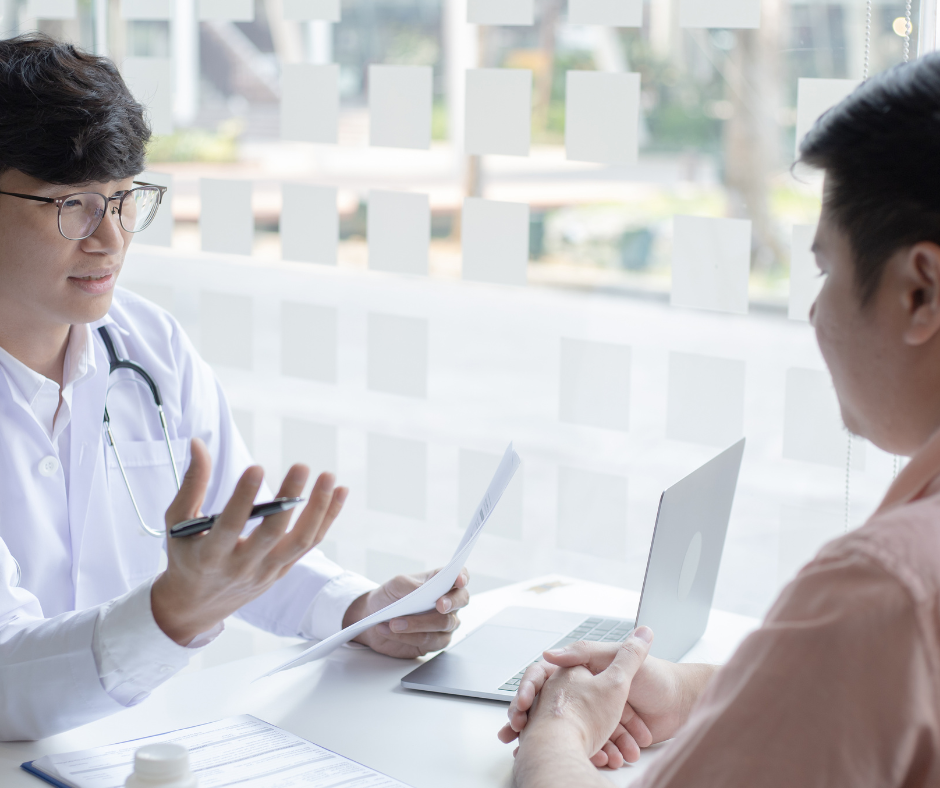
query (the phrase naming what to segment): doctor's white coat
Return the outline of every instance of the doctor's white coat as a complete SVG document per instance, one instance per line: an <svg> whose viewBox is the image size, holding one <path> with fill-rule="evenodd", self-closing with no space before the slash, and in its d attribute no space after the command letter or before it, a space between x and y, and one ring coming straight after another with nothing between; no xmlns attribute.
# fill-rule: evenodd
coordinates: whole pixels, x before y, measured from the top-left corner
<svg viewBox="0 0 940 788"><path fill-rule="evenodd" d="M165 567L164 541L144 534L103 432L102 421L109 382L109 361L96 327L106 324L120 356L140 363L160 385L173 448L181 474L188 464L188 441L195 436L205 441L213 458L213 472L203 511L220 511L250 459L215 377L171 315L131 293L118 288L108 317L93 326L94 372L78 383L72 391L68 490L61 466L50 476L47 459L57 450L17 387L0 368L0 740L35 739L74 727L124 708L102 688L91 644L100 606L146 582ZM322 638L339 629L347 604L375 585L342 569L314 550L267 592L238 613L249 622L276 634ZM126 471L147 525L163 528L163 514L176 491L157 413L148 389L127 381L133 374L121 370L112 376L108 410ZM16 559L22 570L22 581L16 586ZM303 631L302 621L313 622Z"/></svg>

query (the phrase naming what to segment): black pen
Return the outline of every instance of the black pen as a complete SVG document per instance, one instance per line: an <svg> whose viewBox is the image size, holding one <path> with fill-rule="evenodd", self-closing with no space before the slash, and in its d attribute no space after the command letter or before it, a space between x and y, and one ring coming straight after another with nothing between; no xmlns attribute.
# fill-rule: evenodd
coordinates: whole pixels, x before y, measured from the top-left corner
<svg viewBox="0 0 940 788"><path fill-rule="evenodd" d="M221 515L215 514L184 521L173 526L169 530L169 536L174 537L184 537L202 533L211 529L215 522ZM294 497L296 498L279 498L272 501L254 505L248 519L264 517L292 509L304 501L304 498Z"/></svg>

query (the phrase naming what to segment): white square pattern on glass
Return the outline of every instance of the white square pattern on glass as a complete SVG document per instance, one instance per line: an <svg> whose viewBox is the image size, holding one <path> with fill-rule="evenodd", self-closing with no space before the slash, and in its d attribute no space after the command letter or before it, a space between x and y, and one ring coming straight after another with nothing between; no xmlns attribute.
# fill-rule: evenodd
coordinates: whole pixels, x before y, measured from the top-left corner
<svg viewBox="0 0 940 788"><path fill-rule="evenodd" d="M252 411L233 408L231 412L235 426L242 438L250 454L254 455L254 415Z"/></svg>
<svg viewBox="0 0 940 788"><path fill-rule="evenodd" d="M307 465L311 471L306 488L310 489L319 475L324 472L337 473L337 427L330 425L285 416L281 421L282 473L286 473L293 464L300 463Z"/></svg>
<svg viewBox="0 0 940 788"><path fill-rule="evenodd" d="M796 146L796 153L798 156L800 143L821 115L848 96L861 83L859 80L802 78L798 80L797 93Z"/></svg>
<svg viewBox="0 0 940 788"><path fill-rule="evenodd" d="M172 11L171 0L121 0L120 11L122 18L126 20L143 21L158 20L170 20Z"/></svg>
<svg viewBox="0 0 940 788"><path fill-rule="evenodd" d="M641 27L643 16L643 0L569 0L568 22L572 24L583 24L626 27Z"/></svg>
<svg viewBox="0 0 940 788"><path fill-rule="evenodd" d="M622 431L629 430L629 418L631 371L631 347L623 345L561 338L560 384L560 421Z"/></svg>
<svg viewBox="0 0 940 788"><path fill-rule="evenodd" d="M283 259L328 265L336 265L339 234L339 219L336 188L299 183L284 183L282 187L282 210L280 218L280 230Z"/></svg>
<svg viewBox="0 0 940 788"><path fill-rule="evenodd" d="M39 19L74 19L77 14L77 0L29 0L27 7L27 16Z"/></svg>
<svg viewBox="0 0 940 788"><path fill-rule="evenodd" d="M366 549L366 577L376 583L384 583L401 574L411 575L425 571L423 562L412 557L403 556L373 549Z"/></svg>
<svg viewBox="0 0 940 788"><path fill-rule="evenodd" d="M627 513L628 491L627 480L622 477L568 467L560 467L558 475L558 514L556 536L556 544L559 549L571 551L611 560L625 560L627 544Z"/></svg>
<svg viewBox="0 0 940 788"><path fill-rule="evenodd" d="M674 216L671 304L678 307L688 307L743 314L748 313L748 282L750 266L751 234L751 222L747 220L682 216Z"/></svg>
<svg viewBox="0 0 940 788"><path fill-rule="evenodd" d="M431 66L371 65L369 71L370 144L374 146L416 149L429 149L431 141L432 103L432 84L433 74Z"/></svg>
<svg viewBox="0 0 940 788"><path fill-rule="evenodd" d="M369 269L419 275L428 275L428 266L431 226L429 202L427 194L420 194L374 190L369 193L367 226L369 261Z"/></svg>
<svg viewBox="0 0 940 788"><path fill-rule="evenodd" d="M133 292L159 306L172 314L175 308L175 294L172 286L140 282L133 284L130 288Z"/></svg>
<svg viewBox="0 0 940 788"><path fill-rule="evenodd" d="M210 252L251 255L254 237L254 220L252 208L252 181L200 179L200 219L201 247L203 251Z"/></svg>
<svg viewBox="0 0 940 788"><path fill-rule="evenodd" d="M374 433L369 433L367 440L367 482L366 487L367 507L372 510L420 520L425 520L427 501L427 445L423 442Z"/></svg>
<svg viewBox="0 0 940 788"><path fill-rule="evenodd" d="M499 464L501 458L500 454L461 449L459 453L457 526L462 530L467 527L488 486ZM485 534L518 540L522 539L523 503L523 473L521 467L511 481L485 528Z"/></svg>
<svg viewBox="0 0 940 788"><path fill-rule="evenodd" d="M679 27L690 28L743 28L755 29L760 27L761 0L680 0L679 11Z"/></svg>
<svg viewBox="0 0 940 788"><path fill-rule="evenodd" d="M200 318L200 352L204 359L211 364L249 370L253 369L253 326L252 301L251 297L209 291L205 291L200 294L199 314Z"/></svg>
<svg viewBox="0 0 940 788"><path fill-rule="evenodd" d="M199 19L205 21L212 20L250 22L254 20L254 0L198 0Z"/></svg>
<svg viewBox="0 0 940 788"><path fill-rule="evenodd" d="M495 154L519 156L527 156L530 151L532 71L520 69L473 69L466 72L466 114L465 145L467 154Z"/></svg>
<svg viewBox="0 0 940 788"><path fill-rule="evenodd" d="M815 262L815 257L811 250L816 230L815 225L794 225L792 229L791 244L790 285L788 315L791 320L808 321L810 309L822 286L824 280L819 275L819 270Z"/></svg>
<svg viewBox="0 0 940 788"><path fill-rule="evenodd" d="M341 0L282 0L283 13L285 20L292 21L321 20L338 23L341 19Z"/></svg>
<svg viewBox="0 0 940 788"><path fill-rule="evenodd" d="M503 202L474 198L465 198L462 215L462 276L464 280L514 285L525 285L527 280L527 268L529 253L529 235L530 209L527 204Z"/></svg>
<svg viewBox="0 0 940 788"><path fill-rule="evenodd" d="M812 559L823 545L843 534L844 522L842 514L837 511L823 511L786 505L781 505L778 545L778 587L790 581L802 567Z"/></svg>
<svg viewBox="0 0 940 788"><path fill-rule="evenodd" d="M148 110L152 132L160 136L173 133L172 100L173 89L172 76L172 61L167 58L139 57L128 57L123 60L122 75L133 96Z"/></svg>
<svg viewBox="0 0 940 788"><path fill-rule="evenodd" d="M281 373L286 376L295 377L330 384L337 383L337 349L338 345L337 320L337 311L335 307L284 301L281 304Z"/></svg>
<svg viewBox="0 0 940 788"><path fill-rule="evenodd" d="M173 177L169 174L146 171L137 178L144 182L168 187L168 191L164 194L158 211L152 222L146 229L135 235L134 244L144 244L167 247L171 247L174 225L172 210L173 190Z"/></svg>
<svg viewBox="0 0 940 788"><path fill-rule="evenodd" d="M567 159L612 164L633 164L637 162L639 117L640 75L635 73L614 74L591 71L568 71L567 78L565 139Z"/></svg>
<svg viewBox="0 0 940 788"><path fill-rule="evenodd" d="M693 354L669 352L666 438L724 448L743 436L746 365L744 361L717 358Z"/></svg>
<svg viewBox="0 0 940 788"><path fill-rule="evenodd" d="M786 372L785 405L783 440L783 454L784 458L828 465L836 467L844 467L846 462L848 434L843 424L837 399L828 373L816 370L792 368Z"/></svg>
<svg viewBox="0 0 940 788"><path fill-rule="evenodd" d="M367 385L369 390L420 398L427 398L429 334L427 320L388 314L370 313L368 317L367 342Z"/></svg>
<svg viewBox="0 0 940 788"><path fill-rule="evenodd" d="M281 79L282 94L281 99L281 137L285 140L327 144L336 144L339 110L339 67L335 64L320 65L305 63L283 65Z"/></svg>
<svg viewBox="0 0 940 788"><path fill-rule="evenodd" d="M534 0L468 0L468 14L467 21L474 24L493 25L532 25L534 21Z"/></svg>

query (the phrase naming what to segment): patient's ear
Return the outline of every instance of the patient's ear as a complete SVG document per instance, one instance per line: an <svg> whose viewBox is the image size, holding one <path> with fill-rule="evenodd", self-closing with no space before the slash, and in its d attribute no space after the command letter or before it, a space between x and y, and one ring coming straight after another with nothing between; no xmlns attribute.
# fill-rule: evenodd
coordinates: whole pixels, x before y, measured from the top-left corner
<svg viewBox="0 0 940 788"><path fill-rule="evenodd" d="M932 242L920 242L907 249L901 258L898 273L900 282L902 303L905 313L906 325L903 335L905 343L911 346L921 346L940 333L940 246Z"/></svg>

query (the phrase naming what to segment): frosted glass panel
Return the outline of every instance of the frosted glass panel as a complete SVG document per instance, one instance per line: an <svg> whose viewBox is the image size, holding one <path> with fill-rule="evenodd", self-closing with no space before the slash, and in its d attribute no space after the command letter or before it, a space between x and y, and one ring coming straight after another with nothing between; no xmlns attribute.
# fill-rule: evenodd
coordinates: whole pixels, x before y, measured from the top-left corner
<svg viewBox="0 0 940 788"><path fill-rule="evenodd" d="M337 383L337 310L333 307L285 301L281 305L281 370L283 375L332 384Z"/></svg>
<svg viewBox="0 0 940 788"><path fill-rule="evenodd" d="M490 282L503 284L526 285L529 250L529 205L494 201L468 197L464 203L462 218L462 250L463 254L462 275L465 280Z"/></svg>
<svg viewBox="0 0 940 788"><path fill-rule="evenodd" d="M280 230L283 259L329 265L336 265L339 234L339 219L336 188L297 183L285 183L282 187L283 200L280 221Z"/></svg>
<svg viewBox="0 0 940 788"><path fill-rule="evenodd" d="M337 471L337 430L335 426L294 418L286 417L281 420L282 465L282 473L286 473L293 463L302 463L310 468L310 477L307 484L307 490L311 489L319 475L324 472L330 472L335 475Z"/></svg>
<svg viewBox="0 0 940 788"><path fill-rule="evenodd" d="M820 79L802 78L798 80L797 99L796 142L796 152L798 156L800 144L807 133L823 113L840 102L860 84L860 80L840 79Z"/></svg>
<svg viewBox="0 0 940 788"><path fill-rule="evenodd" d="M200 321L200 342L199 349L204 359L211 364L251 370L253 366L253 326L252 301L250 297L209 291L201 293L199 309Z"/></svg>
<svg viewBox="0 0 940 788"><path fill-rule="evenodd" d="M635 164L638 156L638 129L640 86L640 75L635 73L619 74L584 71L568 71L567 79L565 140L568 159L609 164Z"/></svg>
<svg viewBox="0 0 940 788"><path fill-rule="evenodd" d="M782 585L792 579L803 566L815 557L821 547L830 541L842 535L844 531L844 516L836 511L820 511L806 508L783 505L780 512L780 526L778 546L778 585Z"/></svg>
<svg viewBox="0 0 940 788"><path fill-rule="evenodd" d="M254 415L251 411L232 408L232 417L236 427L244 442L250 454L254 454Z"/></svg>
<svg viewBox="0 0 940 788"><path fill-rule="evenodd" d="M629 27L641 27L643 19L643 0L569 0L569 12L568 21L573 24L584 24Z"/></svg>
<svg viewBox="0 0 940 788"><path fill-rule="evenodd" d="M680 0L679 11L680 26L690 28L760 28L761 0Z"/></svg>
<svg viewBox="0 0 940 788"><path fill-rule="evenodd" d="M134 97L147 108L151 129L154 134L164 135L173 133L172 102L173 83L172 78L172 63L168 58L128 57L123 61L122 74Z"/></svg>
<svg viewBox="0 0 940 788"><path fill-rule="evenodd" d="M374 270L423 275L428 274L428 265L430 238L430 211L428 195L374 190L369 193L368 230L369 267Z"/></svg>
<svg viewBox="0 0 940 788"><path fill-rule="evenodd" d="M370 144L374 146L420 149L428 149L431 143L432 87L433 72L431 66L401 66L371 65L369 73Z"/></svg>
<svg viewBox="0 0 940 788"><path fill-rule="evenodd" d="M139 21L156 20L170 20L172 11L171 0L121 0L120 10L122 19Z"/></svg>
<svg viewBox="0 0 940 788"><path fill-rule="evenodd" d="M428 359L428 322L423 319L384 314L370 313L368 317L368 386L370 390L422 398L427 397Z"/></svg>
<svg viewBox="0 0 940 788"><path fill-rule="evenodd" d="M750 266L751 234L751 222L746 220L684 216L675 216L674 222L671 302L673 306L695 308L744 314L748 313L748 281Z"/></svg>
<svg viewBox="0 0 940 788"><path fill-rule="evenodd" d="M561 342L560 385L560 417L562 421L622 431L627 431L629 426L630 387L631 379L631 350L629 346L562 338Z"/></svg>
<svg viewBox="0 0 940 788"><path fill-rule="evenodd" d="M427 446L424 442L371 433L368 435L367 456L367 507L374 510L421 520L426 517L427 485Z"/></svg>
<svg viewBox="0 0 940 788"><path fill-rule="evenodd" d="M518 69L477 69L466 71L466 154L495 154L527 156L530 148L532 71Z"/></svg>
<svg viewBox="0 0 940 788"><path fill-rule="evenodd" d="M844 467L846 462L848 434L843 425L837 399L828 373L816 370L793 368L786 372L786 392L783 443L783 454L785 458L840 467Z"/></svg>
<svg viewBox="0 0 940 788"><path fill-rule="evenodd" d="M490 25L532 25L534 21L534 0L468 0L468 19L470 23Z"/></svg>
<svg viewBox="0 0 940 788"><path fill-rule="evenodd" d="M558 548L612 560L623 560L626 554L627 536L627 480L621 477L567 467L560 467L558 478L558 518L556 542Z"/></svg>
<svg viewBox="0 0 940 788"><path fill-rule="evenodd" d="M817 227L810 225L795 225L792 230L790 273L790 286L788 315L791 320L808 321L810 309L818 294L824 281L816 264L811 248Z"/></svg>
<svg viewBox="0 0 940 788"><path fill-rule="evenodd" d="M254 220L252 208L252 181L201 179L200 184L200 197L201 201L200 224L202 251L248 255L252 253L254 234Z"/></svg>
<svg viewBox="0 0 940 788"><path fill-rule="evenodd" d="M366 549L366 577L375 582L381 584L399 575L411 575L424 571L424 563L414 558L372 549Z"/></svg>
<svg viewBox="0 0 940 788"><path fill-rule="evenodd" d="M200 20L220 20L250 22L254 20L254 0L197 0L199 17Z"/></svg>
<svg viewBox="0 0 940 788"><path fill-rule="evenodd" d="M319 65L304 63L304 64L283 64L281 78L282 93L281 100L281 137L285 140L329 144L336 143L339 108L339 67L334 64Z"/></svg>
<svg viewBox="0 0 940 788"><path fill-rule="evenodd" d="M27 15L39 19L74 19L77 13L77 4L76 0L30 0L27 4Z"/></svg>
<svg viewBox="0 0 940 788"><path fill-rule="evenodd" d="M457 526L462 529L468 525L488 486L497 468L501 458L500 454L461 449L459 454ZM522 538L523 504L523 469L519 468L503 495L485 528L485 534L518 540Z"/></svg>
<svg viewBox="0 0 940 788"><path fill-rule="evenodd" d="M669 357L669 371L666 438L725 448L743 436L744 404L746 363L742 361L716 358L692 354L670 352Z"/></svg>
<svg viewBox="0 0 940 788"><path fill-rule="evenodd" d="M333 22L339 22L341 18L341 5L340 0L282 0L284 18L291 21L322 20Z"/></svg>

